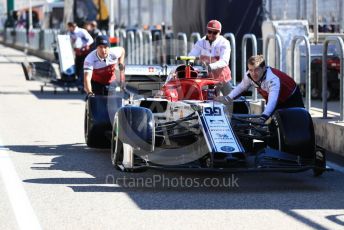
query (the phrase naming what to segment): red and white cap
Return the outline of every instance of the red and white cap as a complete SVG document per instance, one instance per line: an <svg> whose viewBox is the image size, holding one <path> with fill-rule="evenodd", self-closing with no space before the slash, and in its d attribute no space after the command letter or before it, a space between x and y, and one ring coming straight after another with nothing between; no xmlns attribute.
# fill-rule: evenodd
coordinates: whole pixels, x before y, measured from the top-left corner
<svg viewBox="0 0 344 230"><path fill-rule="evenodd" d="M222 26L220 22L216 20L210 20L207 25L207 29L210 30L214 31L218 31L220 32L222 28Z"/></svg>

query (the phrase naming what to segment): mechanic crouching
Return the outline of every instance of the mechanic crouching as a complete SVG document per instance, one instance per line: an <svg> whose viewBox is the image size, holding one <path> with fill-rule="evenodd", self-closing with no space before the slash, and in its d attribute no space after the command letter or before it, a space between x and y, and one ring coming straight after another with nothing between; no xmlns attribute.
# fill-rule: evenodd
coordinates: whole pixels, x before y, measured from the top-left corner
<svg viewBox="0 0 344 230"><path fill-rule="evenodd" d="M275 110L283 108L300 107L304 108L304 105L299 87L291 77L284 73L274 68L265 65L265 61L263 55L258 55L252 56L248 59L248 70L241 83L226 96L220 96L215 98L214 100L228 105L232 104L232 101L251 86L256 87L258 91L267 103L265 109L259 118L255 118L253 122L260 123L265 123L268 118L272 115Z"/></svg>
<svg viewBox="0 0 344 230"><path fill-rule="evenodd" d="M201 39L197 41L188 55L198 57L202 63L206 68L208 70L209 76L220 81L220 84L216 87L222 92L223 96L229 94L232 88L232 86L230 82L231 78L231 72L228 66L230 58L231 49L229 41L221 35L220 35L222 27L221 23L216 20L210 20L207 25L207 34Z"/></svg>
<svg viewBox="0 0 344 230"><path fill-rule="evenodd" d="M118 65L120 78L122 85L125 81L125 76L124 72L125 68L124 62L125 52L124 48L120 47L116 47L110 48L110 45L108 37L103 35L96 37L95 43L97 48L91 52L86 58L84 64L84 89L88 96L93 95L108 95L110 85L115 85L116 77L115 73L116 65Z"/></svg>

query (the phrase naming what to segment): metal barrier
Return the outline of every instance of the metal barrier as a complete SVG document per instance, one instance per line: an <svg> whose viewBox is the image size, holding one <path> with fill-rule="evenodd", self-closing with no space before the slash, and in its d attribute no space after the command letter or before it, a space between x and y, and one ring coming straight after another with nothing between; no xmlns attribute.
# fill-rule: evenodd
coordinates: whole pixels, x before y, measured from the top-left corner
<svg viewBox="0 0 344 230"><path fill-rule="evenodd" d="M117 37L117 41L116 44L117 42L116 46L119 46L119 30L117 29L118 30L114 30L113 34L116 39ZM111 32L110 33L111 35Z"/></svg>
<svg viewBox="0 0 344 230"><path fill-rule="evenodd" d="M143 35L141 30L137 30L135 33L135 55L135 64L143 64Z"/></svg>
<svg viewBox="0 0 344 230"><path fill-rule="evenodd" d="M310 98L311 90L311 67L310 48L310 43L308 39L305 35L301 36L294 36L294 38L292 40L292 44L291 55L292 59L291 66L292 69L291 70L292 77L294 78L295 74L295 53L296 43L301 40L302 40L305 42L306 52L306 80L305 84L306 88L306 97L305 106L307 110L310 110L311 106L311 96Z"/></svg>
<svg viewBox="0 0 344 230"><path fill-rule="evenodd" d="M180 56L186 56L187 54L187 38L186 33L181 33L180 31L177 35L177 41L178 39L177 46L177 55Z"/></svg>
<svg viewBox="0 0 344 230"><path fill-rule="evenodd" d="M15 33L13 29L11 28L6 28L5 31L5 37L4 39L5 43L9 44L13 43L13 38L14 38L13 34Z"/></svg>
<svg viewBox="0 0 344 230"><path fill-rule="evenodd" d="M29 32L27 32L27 30L23 28L15 28L17 29L10 28L6 28L5 31L5 38L4 43L9 44L15 45L19 47L28 47L31 49L36 50L40 50L53 53L52 44L54 43L55 39L55 35L61 31L57 30L47 29L43 30L37 29L33 29Z"/></svg>
<svg viewBox="0 0 344 230"><path fill-rule="evenodd" d="M175 43L174 36L173 32L170 32L166 33L166 48L167 54L166 58L167 60L167 64L175 64L175 52L174 47L175 49Z"/></svg>
<svg viewBox="0 0 344 230"><path fill-rule="evenodd" d="M265 44L266 44L265 49L265 60L267 65L269 65L269 55L268 53L269 43L271 39L274 39L277 44L278 48L277 50L275 46L275 67L278 69L280 69L282 65L282 45L280 36L277 34L271 34L267 36ZM278 62L276 62L276 57L278 57ZM277 54L278 51L278 56Z"/></svg>
<svg viewBox="0 0 344 230"><path fill-rule="evenodd" d="M343 70L344 72L344 44L342 38L337 36L329 36L325 38L325 40L323 46L322 68L322 98L323 114L323 118L327 118L327 89L328 91L327 82L327 58L328 44L331 42L337 42L337 43L340 47L339 51L340 57L340 118L339 122L344 122L343 118L344 112L344 103L343 98L344 80L343 76L344 76Z"/></svg>
<svg viewBox="0 0 344 230"><path fill-rule="evenodd" d="M127 54L128 54L127 56L128 62L126 63L131 64L135 64L135 58L134 60L135 53L134 55L135 40L134 33L133 31L129 31L128 33L127 31L127 40L126 42L127 46L126 51L127 49Z"/></svg>
<svg viewBox="0 0 344 230"><path fill-rule="evenodd" d="M119 46L124 47L126 47L126 40L127 36L126 35L126 31L122 29L118 31L119 35Z"/></svg>
<svg viewBox="0 0 344 230"><path fill-rule="evenodd" d="M143 34L143 41L144 51L143 64L149 65L153 64L153 60L152 39L152 35L150 31L144 31Z"/></svg>
<svg viewBox="0 0 344 230"><path fill-rule="evenodd" d="M47 51L49 51L47 52L52 51L52 44L56 43L55 42L55 35L59 33L59 31L57 30L44 30L43 37L43 50Z"/></svg>
<svg viewBox="0 0 344 230"><path fill-rule="evenodd" d="M26 45L27 41L27 34L26 29L15 29L14 31L15 36L13 38L14 44L18 46L24 47Z"/></svg>
<svg viewBox="0 0 344 230"><path fill-rule="evenodd" d="M230 59L231 65L231 69L232 81L234 87L236 84L236 42L235 37L233 33L226 33L225 32L224 37L230 41L231 49L231 55Z"/></svg>
<svg viewBox="0 0 344 230"><path fill-rule="evenodd" d="M247 56L246 57L247 48L246 50L247 44L247 40L249 40L250 39L252 43L252 55L257 55L257 40L255 35L253 34L246 34L243 36L242 43L242 77L244 77L246 73L246 68ZM258 89L254 88L253 93L253 100L256 101L257 101L257 90Z"/></svg>
<svg viewBox="0 0 344 230"><path fill-rule="evenodd" d="M29 39L29 46L32 50L33 49L39 50L40 48L40 29L33 29L28 33Z"/></svg>
<svg viewBox="0 0 344 230"><path fill-rule="evenodd" d="M160 31L155 31L153 35L153 40L155 45L153 47L155 48L154 53L154 59L155 63L161 65L162 61L162 35Z"/></svg>
<svg viewBox="0 0 344 230"><path fill-rule="evenodd" d="M40 30L39 33L39 42L40 40L39 45L39 50L44 50L45 35L45 30Z"/></svg>
<svg viewBox="0 0 344 230"><path fill-rule="evenodd" d="M201 37L200 33L196 32L193 32L190 36L190 43L191 41L194 45L199 39L200 41ZM192 48L191 45L188 50L188 52L190 52Z"/></svg>

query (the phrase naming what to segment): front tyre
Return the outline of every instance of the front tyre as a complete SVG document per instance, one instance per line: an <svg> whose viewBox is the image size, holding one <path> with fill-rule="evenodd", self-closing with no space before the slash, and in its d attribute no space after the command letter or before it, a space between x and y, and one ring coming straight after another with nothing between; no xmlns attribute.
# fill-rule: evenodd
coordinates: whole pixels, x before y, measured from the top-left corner
<svg viewBox="0 0 344 230"><path fill-rule="evenodd" d="M120 109L116 114L112 131L111 146L111 159L112 163L117 170L126 171L142 171L141 167L137 170L137 166L141 166L139 163L143 161L139 155L154 151L154 118L152 112L148 109L140 107L128 106Z"/></svg>
<svg viewBox="0 0 344 230"><path fill-rule="evenodd" d="M315 135L313 123L312 119L308 111L303 108L290 108L286 109L279 109L273 114L271 124L268 126L274 138L267 144L271 147L278 150L295 155L299 155L301 157L305 159L314 159L315 155Z"/></svg>

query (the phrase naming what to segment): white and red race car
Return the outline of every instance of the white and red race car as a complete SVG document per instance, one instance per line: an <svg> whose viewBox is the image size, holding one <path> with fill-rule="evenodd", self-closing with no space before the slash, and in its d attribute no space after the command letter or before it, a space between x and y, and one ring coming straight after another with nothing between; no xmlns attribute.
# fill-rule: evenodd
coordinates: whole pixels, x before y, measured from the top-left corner
<svg viewBox="0 0 344 230"><path fill-rule="evenodd" d="M247 171L251 172L264 171L299 172L307 170L313 170L315 175L321 175L326 169L325 152L316 146L314 130L311 116L305 109L297 108L277 110L273 115L269 124L259 124L250 120L258 115L251 114L248 102L241 98L228 107L212 100L218 93L215 89L218 81L208 77L207 73L199 66L191 66L192 57L180 57L187 65L175 66L126 66L126 78L129 85L134 83L130 81L135 79L136 94L131 89L124 92L114 91L113 95L89 97L86 104L85 123L85 136L87 145L91 147L111 147L111 160L116 169L127 171L134 171L152 168L164 168L176 170L192 170L229 171L236 172ZM150 81L155 78L164 80Z"/></svg>

